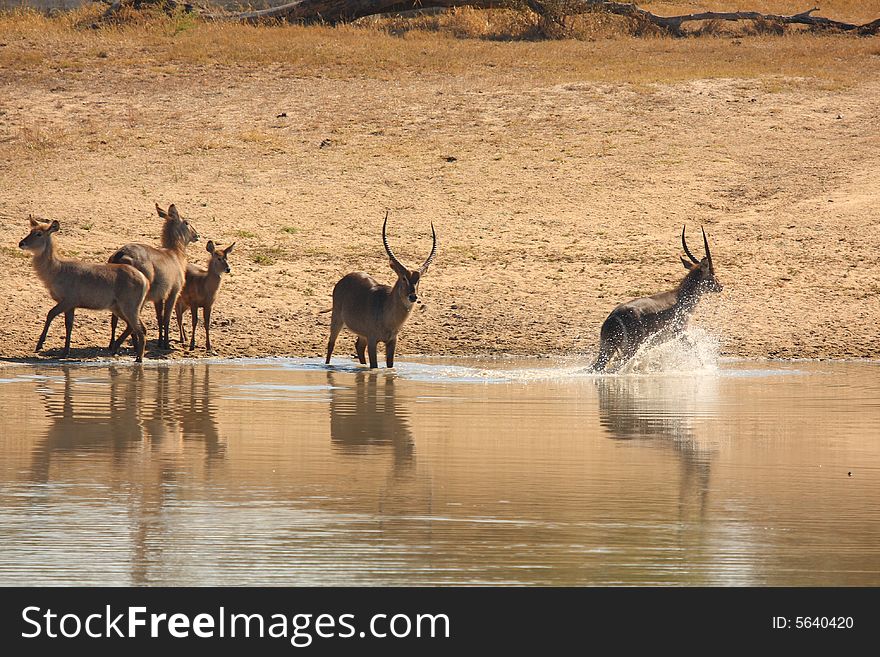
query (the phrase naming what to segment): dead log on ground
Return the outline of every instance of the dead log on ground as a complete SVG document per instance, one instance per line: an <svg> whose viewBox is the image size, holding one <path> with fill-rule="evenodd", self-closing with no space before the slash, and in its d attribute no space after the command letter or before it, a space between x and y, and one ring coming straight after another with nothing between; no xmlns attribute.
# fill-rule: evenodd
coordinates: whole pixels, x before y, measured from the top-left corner
<svg viewBox="0 0 880 657"><path fill-rule="evenodd" d="M843 31L854 31L859 34L868 35L876 34L880 28L880 19L861 25L829 19L824 17L811 15L819 8L814 8L792 15L764 14L752 11L720 12L704 12L668 17L659 16L642 9L631 3L609 2L592 2L596 10L639 19L655 25L671 34L678 36L683 35L682 25L686 22L701 21L764 21L785 24L799 24L824 29L831 29Z"/></svg>
<svg viewBox="0 0 880 657"><path fill-rule="evenodd" d="M880 19L861 25L813 15L819 8L814 8L792 15L765 14L753 11L719 12L703 12L674 16L659 16L630 3L595 0L568 0L561 6L541 0L428 0L427 5L433 8L471 7L478 9L526 7L541 16L561 24L563 16L589 12L603 12L628 17L652 24L671 35L683 36L683 23L702 21L763 21L785 25L798 24L820 29L836 30L864 35L876 35L880 30ZM251 23L271 21L340 23L375 15L419 10L424 7L420 0L297 0L268 9L205 17Z"/></svg>

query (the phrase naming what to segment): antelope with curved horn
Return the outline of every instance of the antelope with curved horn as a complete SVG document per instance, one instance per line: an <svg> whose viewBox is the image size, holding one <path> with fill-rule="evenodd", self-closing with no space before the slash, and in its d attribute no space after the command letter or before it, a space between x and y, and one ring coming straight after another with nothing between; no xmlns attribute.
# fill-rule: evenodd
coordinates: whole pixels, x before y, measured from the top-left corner
<svg viewBox="0 0 880 657"><path fill-rule="evenodd" d="M57 256L53 235L60 229L60 222L42 223L30 217L31 230L28 235L20 241L19 248L33 253L33 265L39 277L57 304L49 311L35 351L39 352L44 345L51 322L59 314L64 313L66 333L63 358L69 355L75 308L100 310L110 310L125 321L133 337L137 362L142 362L145 347L144 330L139 315L149 287L147 279L140 271L126 264L91 263Z"/></svg>
<svg viewBox="0 0 880 657"><path fill-rule="evenodd" d="M701 227L706 257L699 261L687 247L684 226L681 235L682 245L688 260L681 256L681 261L688 272L676 289L637 299L618 305L609 315L601 327L599 353L592 367L593 371L602 372L615 355L619 356L619 366L628 361L647 340L661 334L673 335L681 332L685 327L689 318L703 294L723 291L723 287L716 277L706 233Z"/></svg>
<svg viewBox="0 0 880 657"><path fill-rule="evenodd" d="M171 349L169 334L171 317L177 298L185 283L185 272L187 264L186 249L188 244L199 239L198 233L188 220L181 219L174 204L170 205L167 212L156 203L156 211L164 221L162 232L162 248L136 243L125 244L110 257L109 262L132 265L146 276L150 284L148 299L154 303L159 331L159 348ZM109 348L113 354L129 334L128 328L116 341L114 338L118 319L114 314L111 323L111 339Z"/></svg>
<svg viewBox="0 0 880 657"><path fill-rule="evenodd" d="M366 364L365 354L369 354L370 368L378 368L377 345L380 341L386 344L386 366L392 368L398 332L409 316L414 305L418 300L418 288L421 278L427 271L436 254L438 242L432 222L432 249L427 259L418 269L410 270L398 260L389 246L386 234L388 214L387 210L382 231L384 246L390 261L390 265L397 275L397 280L393 286L383 285L364 272L354 272L346 275L334 286L331 322L326 361L329 365L337 336L344 325L358 336L355 343L355 350L361 364Z"/></svg>

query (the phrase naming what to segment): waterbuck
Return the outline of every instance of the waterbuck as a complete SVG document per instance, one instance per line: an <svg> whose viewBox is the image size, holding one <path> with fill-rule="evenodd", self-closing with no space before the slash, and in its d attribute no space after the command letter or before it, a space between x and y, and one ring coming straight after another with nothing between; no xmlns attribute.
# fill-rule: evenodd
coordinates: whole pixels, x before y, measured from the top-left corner
<svg viewBox="0 0 880 657"><path fill-rule="evenodd" d="M206 351L212 351L209 331L212 307L215 301L221 282L222 274L230 272L227 257L233 250L235 242L224 249L216 247L212 240L208 240L206 249L210 255L207 268L203 269L191 264L187 266L184 287L177 299L175 308L181 344L186 344L186 335L183 323L183 314L186 308L190 308L192 321L192 334L189 349L195 350L195 333L198 322L198 309L203 308L204 324L206 339Z"/></svg>
<svg viewBox="0 0 880 657"><path fill-rule="evenodd" d="M703 294L709 292L721 292L723 288L716 278L706 232L702 230L705 252L705 257L701 260L696 259L687 247L684 226L681 237L683 249L690 260L681 257L681 261L688 272L677 289L633 300L619 305L611 312L601 327L599 353L592 367L593 371L602 372L616 354L619 358L619 366L627 362L649 338L671 336L679 333L684 329L691 314Z"/></svg>
<svg viewBox="0 0 880 657"><path fill-rule="evenodd" d="M149 284L147 278L138 270L126 264L89 263L57 256L53 235L60 229L60 222L42 223L30 217L30 234L19 242L19 248L33 253L33 265L38 275L57 304L49 311L35 351L39 352L43 346L51 323L57 315L64 313L66 333L63 358L69 355L75 308L82 308L98 310L110 310L125 321L134 340L137 362L142 362L145 345L145 332L139 316L148 291Z"/></svg>
<svg viewBox="0 0 880 657"><path fill-rule="evenodd" d="M116 251L109 259L109 263L128 264L133 266L144 274L150 283L148 299L154 303L159 331L158 348L171 349L169 331L171 316L177 297L185 282L185 272L187 263L186 252L187 245L198 240L199 236L194 227L186 220L180 217L174 204L170 205L167 212L156 204L156 210L159 216L164 219L160 248L138 243L127 244ZM109 348L114 354L128 335L128 329L115 341L117 318L114 314L111 323L111 338Z"/></svg>
<svg viewBox="0 0 880 657"><path fill-rule="evenodd" d="M326 312L332 312L326 364L330 362L336 339L344 325L358 336L355 343L355 350L361 364L366 364L365 351L369 354L370 368L378 368L377 344L382 341L386 346L386 363L389 368L393 367L395 349L398 333L418 299L417 293L421 277L426 273L436 254L437 246L437 236L432 222L432 249L426 261L416 270L407 269L394 255L388 243L386 232L388 213L386 212L382 230L383 243L390 261L390 265L397 275L397 280L393 287L381 284L364 272L354 272L346 275L334 287L332 308Z"/></svg>

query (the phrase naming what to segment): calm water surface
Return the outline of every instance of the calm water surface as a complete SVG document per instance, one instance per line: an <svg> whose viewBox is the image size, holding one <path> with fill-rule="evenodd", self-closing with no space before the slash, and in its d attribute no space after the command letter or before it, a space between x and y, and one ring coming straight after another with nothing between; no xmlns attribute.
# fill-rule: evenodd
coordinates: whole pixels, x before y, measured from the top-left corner
<svg viewBox="0 0 880 657"><path fill-rule="evenodd" d="M342 360L332 371L312 359L170 364L0 365L0 585L90 584L135 585L283 585L527 584L556 585L880 585L880 363L728 362L708 373L593 377L572 363L426 360L401 364L396 371L366 372Z"/></svg>

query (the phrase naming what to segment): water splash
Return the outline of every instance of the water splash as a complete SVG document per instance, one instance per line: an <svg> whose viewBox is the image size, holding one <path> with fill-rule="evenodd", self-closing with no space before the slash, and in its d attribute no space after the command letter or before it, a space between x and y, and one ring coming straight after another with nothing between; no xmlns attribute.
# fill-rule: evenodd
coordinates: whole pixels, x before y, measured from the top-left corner
<svg viewBox="0 0 880 657"><path fill-rule="evenodd" d="M701 374L713 374L718 372L721 348L718 336L711 334L700 328L694 327L671 339L663 341L651 340L645 343L637 352L634 357L619 370L618 374L670 374L674 373Z"/></svg>

